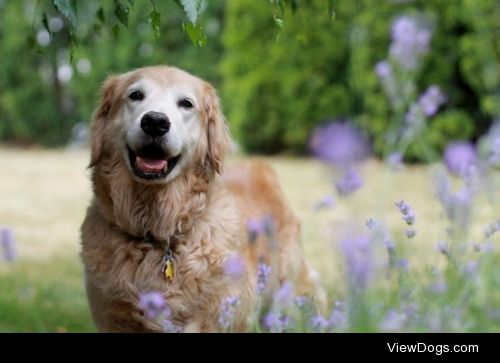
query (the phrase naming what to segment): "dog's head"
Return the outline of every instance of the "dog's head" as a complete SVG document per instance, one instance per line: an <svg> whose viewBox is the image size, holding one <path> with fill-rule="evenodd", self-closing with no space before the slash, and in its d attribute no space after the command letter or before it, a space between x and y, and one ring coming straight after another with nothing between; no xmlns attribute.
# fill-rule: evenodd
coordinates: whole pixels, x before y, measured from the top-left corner
<svg viewBox="0 0 500 363"><path fill-rule="evenodd" d="M109 78L104 84L99 105L95 113L92 128L91 167L95 166L105 158L118 152L135 180L144 183L167 183L183 173L188 168L202 168L210 173L221 172L223 158L229 145L229 135L214 88L206 82L183 71L172 67L160 66L139 69L131 72Z"/></svg>

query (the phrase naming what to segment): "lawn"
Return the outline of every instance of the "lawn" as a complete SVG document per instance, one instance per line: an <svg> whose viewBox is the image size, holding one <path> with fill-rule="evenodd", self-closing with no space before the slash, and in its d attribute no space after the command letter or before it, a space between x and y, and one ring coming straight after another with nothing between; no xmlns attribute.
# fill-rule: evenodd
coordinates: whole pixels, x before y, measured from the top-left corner
<svg viewBox="0 0 500 363"><path fill-rule="evenodd" d="M91 196L89 172L86 168L89 152L69 150L26 150L0 149L0 164L3 168L0 183L0 226L9 226L14 232L18 257L12 264L0 260L0 332L66 332L95 331L88 310L83 286L82 267L79 257L79 228ZM434 266L442 266L446 261L444 256L436 252L436 242L446 237L443 226L446 219L441 206L434 196L432 176L440 166L406 166L403 170L395 171L379 161L371 160L362 165L361 170L365 185L352 196L344 198L336 197L332 182L332 174L325 166L315 160L280 157L266 159L278 173L286 195L302 222L302 240L306 256L318 274L332 299L342 299L346 292L346 279L338 246L339 239L351 230L365 230L364 223L370 217L383 219L389 230L400 240L404 240L405 225L394 203L402 199L408 201L415 210L417 235L414 239L406 241L401 250L406 252L412 271L423 272ZM480 239L485 226L499 215L498 194L495 189L488 194L479 195L472 216L471 239ZM327 195L332 195L335 199L333 207L315 212L314 205ZM229 162L237 162L239 158L232 158Z"/></svg>

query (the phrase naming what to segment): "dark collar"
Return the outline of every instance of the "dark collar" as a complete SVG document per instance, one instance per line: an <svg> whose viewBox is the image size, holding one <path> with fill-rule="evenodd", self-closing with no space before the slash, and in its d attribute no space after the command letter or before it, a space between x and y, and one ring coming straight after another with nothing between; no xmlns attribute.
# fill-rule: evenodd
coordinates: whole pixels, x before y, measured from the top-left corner
<svg viewBox="0 0 500 363"><path fill-rule="evenodd" d="M144 236L137 236L122 230L116 226L112 227L121 233L126 235L139 242L143 242L150 243L154 248L158 248L163 250L163 260L161 268L161 271L164 277L168 281L172 281L174 277L174 256L177 239L175 236L163 241L156 238L154 236L151 232L147 231Z"/></svg>
<svg viewBox="0 0 500 363"><path fill-rule="evenodd" d="M173 250L177 244L178 236L173 236L166 240L162 240L155 237L150 231L146 231L146 233L142 236L131 233L122 229L116 225L113 225L112 228L116 231L138 242L143 242L150 243L153 247L157 248L168 249Z"/></svg>

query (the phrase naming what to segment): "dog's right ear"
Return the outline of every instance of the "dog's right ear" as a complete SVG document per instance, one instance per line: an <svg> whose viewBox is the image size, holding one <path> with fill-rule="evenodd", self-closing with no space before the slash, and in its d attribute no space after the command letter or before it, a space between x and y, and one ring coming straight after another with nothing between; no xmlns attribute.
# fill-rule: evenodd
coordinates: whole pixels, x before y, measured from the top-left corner
<svg viewBox="0 0 500 363"><path fill-rule="evenodd" d="M119 81L117 76L112 76L106 80L101 90L101 97L97 108L94 114L91 129L91 158L89 168L93 167L98 163L101 158L102 154L104 138L104 132L107 120L113 105L114 100Z"/></svg>

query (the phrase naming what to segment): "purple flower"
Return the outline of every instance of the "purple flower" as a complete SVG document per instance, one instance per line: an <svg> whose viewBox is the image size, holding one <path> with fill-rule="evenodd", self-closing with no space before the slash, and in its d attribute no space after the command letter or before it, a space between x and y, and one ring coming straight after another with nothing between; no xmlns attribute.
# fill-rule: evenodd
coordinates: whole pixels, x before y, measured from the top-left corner
<svg viewBox="0 0 500 363"><path fill-rule="evenodd" d="M429 287L429 291L435 294L440 295L446 292L448 287L445 281L441 278L436 281L432 283L431 284Z"/></svg>
<svg viewBox="0 0 500 363"><path fill-rule="evenodd" d="M415 220L415 216L412 210L408 214L403 216L403 220L409 225L413 225L413 224Z"/></svg>
<svg viewBox="0 0 500 363"><path fill-rule="evenodd" d="M347 274L352 286L356 292L360 292L364 290L369 280L372 276L375 268L374 254L372 242L368 237L364 236L354 238L341 240L340 246L346 262Z"/></svg>
<svg viewBox="0 0 500 363"><path fill-rule="evenodd" d="M406 259L400 259L396 261L396 267L400 269L400 270L404 272L408 272L409 270L409 261Z"/></svg>
<svg viewBox="0 0 500 363"><path fill-rule="evenodd" d="M375 231L376 227L377 227L377 223L373 218L369 218L365 223L365 224L370 230Z"/></svg>
<svg viewBox="0 0 500 363"><path fill-rule="evenodd" d="M334 203L334 198L330 195L326 195L326 196L321 199L321 200L317 202L313 208L313 211L317 212L318 211L322 209L328 209L333 207Z"/></svg>
<svg viewBox="0 0 500 363"><path fill-rule="evenodd" d="M4 259L8 262L11 262L15 260L17 255L14 236L12 230L9 228L5 227L0 229L0 245L2 246Z"/></svg>
<svg viewBox="0 0 500 363"><path fill-rule="evenodd" d="M259 263L258 265L257 278L257 285L256 290L258 295L261 295L266 291L271 272L271 267L268 265L264 263Z"/></svg>
<svg viewBox="0 0 500 363"><path fill-rule="evenodd" d="M310 321L310 325L314 332L322 332L326 330L328 328L329 324L328 320L325 319L322 315L318 314L312 317Z"/></svg>
<svg viewBox="0 0 500 363"><path fill-rule="evenodd" d="M444 241L438 241L438 242L436 247L439 252L445 255L448 255L450 252L449 245Z"/></svg>
<svg viewBox="0 0 500 363"><path fill-rule="evenodd" d="M333 329L344 329L346 328L348 324L348 320L346 315L344 311L344 308L342 303L337 301L335 304L334 308L329 318L329 326Z"/></svg>
<svg viewBox="0 0 500 363"><path fill-rule="evenodd" d="M146 315L148 319L155 320L161 317L165 318L170 316L171 311L166 305L164 297L161 292L149 292L140 294L139 299L139 307Z"/></svg>
<svg viewBox="0 0 500 363"><path fill-rule="evenodd" d="M314 131L310 143L310 147L312 151L317 157L338 167L345 167L353 163L360 162L369 155L369 147L367 138L357 129L347 123L337 122L332 122L318 127Z"/></svg>
<svg viewBox="0 0 500 363"><path fill-rule="evenodd" d="M415 222L415 215L410 205L403 200L399 202L395 203L399 210L403 215L403 219L406 223L408 225L413 225Z"/></svg>
<svg viewBox="0 0 500 363"><path fill-rule="evenodd" d="M484 234L485 238L489 238L499 231L500 231L500 219L498 219L490 224L486 229L484 232Z"/></svg>
<svg viewBox="0 0 500 363"><path fill-rule="evenodd" d="M360 188L363 184L361 177L357 171L352 168L347 168L342 176L336 183L336 188L339 195L344 196L350 195Z"/></svg>
<svg viewBox="0 0 500 363"><path fill-rule="evenodd" d="M251 218L247 220L247 224L246 226L249 240L251 243L255 243L258 237L263 233L263 229L262 222L258 219L255 218Z"/></svg>
<svg viewBox="0 0 500 363"><path fill-rule="evenodd" d="M182 328L179 326L175 324L169 319L165 319L163 322L163 330L167 333L180 333L182 332Z"/></svg>
<svg viewBox="0 0 500 363"><path fill-rule="evenodd" d="M448 218L452 223L453 225L462 229L467 227L470 219L471 206L473 197L472 191L466 187L462 187L459 191L454 193L451 191L451 187L448 180L445 176L441 176L438 180L437 187L437 191L438 197L446 212Z"/></svg>
<svg viewBox="0 0 500 363"><path fill-rule="evenodd" d="M411 228L407 229L406 229L405 233L407 237L408 238L410 239L416 236L417 231L415 229Z"/></svg>
<svg viewBox="0 0 500 363"><path fill-rule="evenodd" d="M233 323L236 313L237 309L240 304L239 298L235 296L229 296L222 301L220 308L219 322L219 326L224 329L229 329Z"/></svg>
<svg viewBox="0 0 500 363"><path fill-rule="evenodd" d="M491 141L489 153L488 157L488 161L491 165L496 166L498 166L500 162L500 137L498 136Z"/></svg>
<svg viewBox="0 0 500 363"><path fill-rule="evenodd" d="M375 71L378 77L382 79L386 79L388 77L392 75L392 68L389 62L384 60L379 62L375 65Z"/></svg>
<svg viewBox="0 0 500 363"><path fill-rule="evenodd" d="M479 265L477 261L472 260L467 262L463 269L464 273L468 275L473 275L477 270Z"/></svg>
<svg viewBox="0 0 500 363"><path fill-rule="evenodd" d="M401 153L397 152L392 152L385 160L385 161L389 166L392 170L399 170L403 168L403 156Z"/></svg>
<svg viewBox="0 0 500 363"><path fill-rule="evenodd" d="M408 111L405 116L405 120L406 124L410 127L407 132L413 132L413 133L417 132L422 123L423 119L423 112L419 105L415 103L413 103L410 107Z"/></svg>
<svg viewBox="0 0 500 363"><path fill-rule="evenodd" d="M500 166L500 119L496 119L493 123L489 130L486 138L487 152L487 160L490 165L494 167Z"/></svg>
<svg viewBox="0 0 500 363"><path fill-rule="evenodd" d="M284 307L288 307L292 305L294 301L295 295L294 290L292 285L289 281L285 281L281 286L274 294L273 298L274 302L277 306Z"/></svg>
<svg viewBox="0 0 500 363"><path fill-rule="evenodd" d="M464 177L467 173L469 171L470 167L475 165L477 157L475 147L471 143L464 141L460 141L451 143L447 146L444 155L444 161L447 168L449 172L458 176Z"/></svg>
<svg viewBox="0 0 500 363"><path fill-rule="evenodd" d="M253 234L258 235L262 232L263 229L262 224L260 220L255 218L249 218L247 222L247 230L249 234Z"/></svg>
<svg viewBox="0 0 500 363"><path fill-rule="evenodd" d="M308 298L304 296L296 296L294 300L294 305L300 308L304 307L308 302Z"/></svg>
<svg viewBox="0 0 500 363"><path fill-rule="evenodd" d="M407 16L401 16L393 22L391 30L392 42L390 46L390 53L394 60L405 70L414 70L419 64L421 57L427 53L429 49L429 45L431 38L431 31L420 23L415 18Z"/></svg>
<svg viewBox="0 0 500 363"><path fill-rule="evenodd" d="M440 105L446 102L446 97L443 93L439 87L434 85L429 87L419 98L418 103L421 108L423 112L427 117L431 117L435 115Z"/></svg>
<svg viewBox="0 0 500 363"><path fill-rule="evenodd" d="M408 214L411 210L411 209L410 205L403 200L399 201L401 202L396 202L395 204L398 208L400 212L404 215Z"/></svg>
<svg viewBox="0 0 500 363"><path fill-rule="evenodd" d="M236 280L241 278L245 274L246 270L245 262L241 256L237 255L231 255L226 261L223 266L224 267L224 271L226 275Z"/></svg>
<svg viewBox="0 0 500 363"><path fill-rule="evenodd" d="M261 223L262 229L263 231L269 239L272 239L275 235L275 223L274 218L270 215L268 215L263 218L262 217Z"/></svg>
<svg viewBox="0 0 500 363"><path fill-rule="evenodd" d="M264 319L264 325L270 332L275 333L279 333L283 332L290 327L291 323L291 319L285 314L281 312L269 312Z"/></svg>
<svg viewBox="0 0 500 363"><path fill-rule="evenodd" d="M388 249L389 254L394 252L395 248L395 244L393 240L387 235L388 236L384 236L383 242L385 247L386 247L387 251Z"/></svg>
<svg viewBox="0 0 500 363"><path fill-rule="evenodd" d="M379 328L383 331L389 332L400 331L404 328L407 318L406 314L398 312L394 310L390 310L383 319L379 325Z"/></svg>

